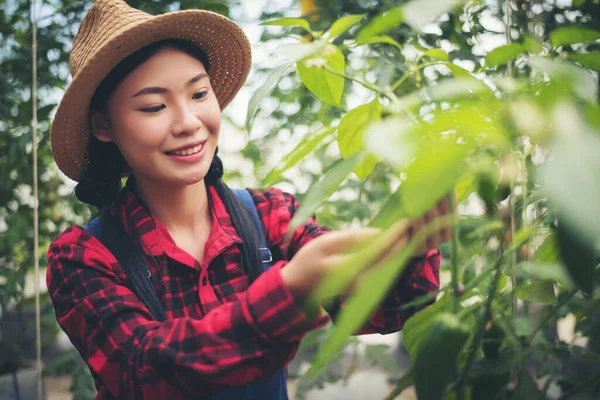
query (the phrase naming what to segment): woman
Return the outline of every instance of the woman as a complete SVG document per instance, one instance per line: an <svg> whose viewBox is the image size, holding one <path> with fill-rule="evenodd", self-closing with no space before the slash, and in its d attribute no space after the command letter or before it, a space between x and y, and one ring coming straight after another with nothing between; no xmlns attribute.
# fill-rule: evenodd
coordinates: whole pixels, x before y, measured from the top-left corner
<svg viewBox="0 0 600 400"><path fill-rule="evenodd" d="M217 152L222 111L244 83L251 61L249 42L239 27L227 18L205 11L183 11L154 17L134 9L119 0L98 0L88 11L75 38L71 57L72 81L59 106L51 131L52 152L59 168L77 182L77 199L104 210L103 230L114 221L115 231L124 233L107 248L109 239L87 227L72 226L60 235L49 248L47 283L59 323L90 368L96 382L99 399L207 398L232 399L287 399L285 369L304 334L327 323L342 304L339 296L326 305L329 314L313 312L307 301L315 284L344 258L344 250L377 231L368 228L334 233L311 219L285 239L290 222L299 205L295 197L277 189L249 190L273 258L272 266L265 270L259 249L262 235L253 225L243 202L222 182L223 167ZM440 257L435 247L449 236L447 230L431 236L420 257L414 258L401 279L360 333L387 333L397 331L415 310L399 311L398 305L437 288ZM150 285L152 296L158 299L159 319L136 287L141 282ZM446 203L442 203L427 215L428 219L448 212ZM146 276L134 277L129 268L143 265ZM121 176L130 176L125 187L120 187ZM399 238L393 254L407 238Z"/></svg>

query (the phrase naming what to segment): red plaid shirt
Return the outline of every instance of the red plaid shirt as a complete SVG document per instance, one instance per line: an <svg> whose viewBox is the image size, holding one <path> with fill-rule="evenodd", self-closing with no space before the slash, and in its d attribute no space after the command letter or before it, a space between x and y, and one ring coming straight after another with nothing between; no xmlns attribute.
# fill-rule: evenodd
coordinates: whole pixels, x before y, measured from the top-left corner
<svg viewBox="0 0 600 400"><path fill-rule="evenodd" d="M154 320L145 306L130 290L126 275L110 252L94 237L79 226L70 227L51 244L48 254L47 284L59 324L88 364L96 380L99 399L176 399L209 396L227 387L241 385L257 379L270 377L291 360L302 337L308 332L327 323L328 315L322 315L311 321L296 305L279 272L301 247L329 230L312 219L293 233L289 242L284 241L291 220L299 205L295 197L274 188L264 191L250 190L266 230L268 246L282 257L250 285L239 264L241 240L234 228L224 205L213 187L209 186L213 224L205 249L203 265L177 246L162 223L152 216L128 184L111 211L122 215L125 229L137 231L146 254L154 285L164 304L168 320L161 323ZM413 261L392 292L359 333L388 333L400 330L403 323L416 309L398 311L399 305L438 288L440 256L438 250L433 250L425 257Z"/></svg>

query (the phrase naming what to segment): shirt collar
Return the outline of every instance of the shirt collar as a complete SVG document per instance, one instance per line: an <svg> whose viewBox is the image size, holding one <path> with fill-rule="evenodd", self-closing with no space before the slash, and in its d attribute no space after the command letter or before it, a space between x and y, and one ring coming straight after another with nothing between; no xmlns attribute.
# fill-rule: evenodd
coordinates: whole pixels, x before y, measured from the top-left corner
<svg viewBox="0 0 600 400"><path fill-rule="evenodd" d="M192 256L178 247L175 243L164 224L152 214L135 191L135 177L130 177L111 210L112 215L120 215L124 229L128 232L133 232L134 237L139 237L144 252L150 256L160 256L165 255L187 266L195 267L195 261ZM205 244L203 265L209 265L213 259L231 245L242 242L232 222L228 212L214 185L207 183L207 190L212 219L212 229Z"/></svg>

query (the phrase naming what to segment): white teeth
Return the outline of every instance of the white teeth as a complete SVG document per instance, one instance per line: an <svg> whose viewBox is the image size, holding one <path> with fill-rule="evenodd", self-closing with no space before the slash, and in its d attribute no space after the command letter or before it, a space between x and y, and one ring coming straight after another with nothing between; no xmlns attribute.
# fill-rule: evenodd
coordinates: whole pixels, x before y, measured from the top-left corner
<svg viewBox="0 0 600 400"><path fill-rule="evenodd" d="M204 144L201 144L194 147L178 151L176 151L172 152L172 154L180 156L189 155L194 154L198 152L202 149L203 145Z"/></svg>

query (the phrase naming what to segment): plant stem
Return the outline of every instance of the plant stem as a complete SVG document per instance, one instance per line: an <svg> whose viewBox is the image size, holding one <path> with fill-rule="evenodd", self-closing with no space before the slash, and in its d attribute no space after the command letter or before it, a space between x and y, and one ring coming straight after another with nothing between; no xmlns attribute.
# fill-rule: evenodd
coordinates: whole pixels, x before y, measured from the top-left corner
<svg viewBox="0 0 600 400"><path fill-rule="evenodd" d="M465 365L458 378L455 389L458 400L462 400L464 397L464 387L477 352L481 340L484 332L485 326L491 315L492 302L495 297L501 276L501 268L504 257L504 240L502 240L499 251L501 255L494 266L495 274L493 282L489 289L484 311L484 314L478 326L472 341L471 350L468 354Z"/></svg>
<svg viewBox="0 0 600 400"><path fill-rule="evenodd" d="M413 73L410 71L408 71L392 85L390 89L393 92L395 92L397 88L401 86Z"/></svg>
<svg viewBox="0 0 600 400"><path fill-rule="evenodd" d="M453 312L457 313L460 307L460 295L458 291L459 280L458 273L458 223L456 206L453 192L451 191L448 196L449 208L451 211L452 241L451 264L451 283L453 290Z"/></svg>
<svg viewBox="0 0 600 400"><path fill-rule="evenodd" d="M584 382L584 383L577 387L569 391L557 399L559 400L565 400L577 394L588 387L596 383L600 382L600 374L596 374L595 376Z"/></svg>
<svg viewBox="0 0 600 400"><path fill-rule="evenodd" d="M510 187L510 197L509 201L510 215L510 226L511 242L513 242L515 237L516 231L516 213L515 190L515 186L514 182L511 182ZM515 272L517 260L517 256L516 251L511 254L510 272L511 280L511 286L514 290L517 285L516 272ZM515 291L513 290L513 294L511 302L512 306L513 322L517 315L517 300L515 295Z"/></svg>
<svg viewBox="0 0 600 400"><path fill-rule="evenodd" d="M444 62L440 61L432 61L434 62L429 62L417 65L417 69L421 70L427 67L442 64L444 64Z"/></svg>
<svg viewBox="0 0 600 400"><path fill-rule="evenodd" d="M389 98L393 101L398 100L390 97L388 92L377 86L346 74L334 70L326 66L321 67L326 71L336 75L355 82L365 87L366 88L379 94L385 96Z"/></svg>
<svg viewBox="0 0 600 400"><path fill-rule="evenodd" d="M512 18L511 0L506 0L506 7L505 11L506 17L506 38L507 44L511 44L512 40L511 34ZM507 62L507 72L509 77L512 77L513 75L512 61Z"/></svg>
<svg viewBox="0 0 600 400"><path fill-rule="evenodd" d="M390 89L394 93L408 78L414 74L414 71L410 70L411 71L408 71L393 84ZM415 69L420 70L430 66L437 65L443 63L440 61L436 61L432 62L429 62L417 65Z"/></svg>
<svg viewBox="0 0 600 400"><path fill-rule="evenodd" d="M569 293L556 305L554 307L538 325L530 335L526 342L530 345L537 334L550 319L554 317L561 307L563 306L574 297L577 291L573 291Z"/></svg>
<svg viewBox="0 0 600 400"><path fill-rule="evenodd" d="M392 390L388 393L384 400L394 400L403 391L408 387L413 384L413 371L412 369L405 373L396 384Z"/></svg>

